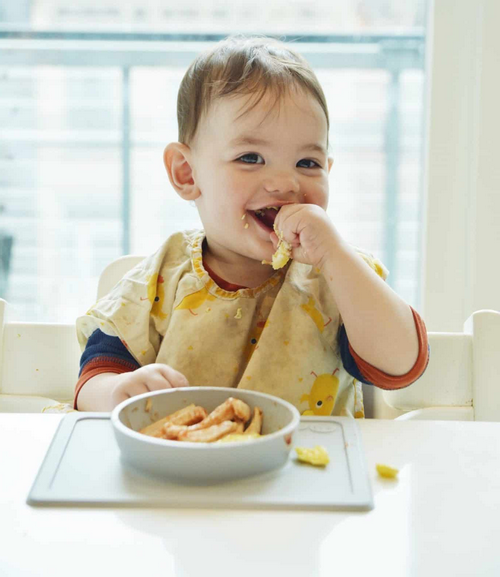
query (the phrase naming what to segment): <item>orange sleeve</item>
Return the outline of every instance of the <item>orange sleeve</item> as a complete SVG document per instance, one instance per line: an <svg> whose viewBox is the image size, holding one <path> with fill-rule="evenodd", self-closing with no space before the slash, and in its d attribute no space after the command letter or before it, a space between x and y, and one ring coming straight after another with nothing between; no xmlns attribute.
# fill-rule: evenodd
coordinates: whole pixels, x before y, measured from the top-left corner
<svg viewBox="0 0 500 577"><path fill-rule="evenodd" d="M395 376L387 374L371 365L362 359L354 350L349 343L349 350L360 372L365 379L379 388L387 390L393 390L403 388L415 382L424 372L427 366L429 359L429 348L426 328L423 320L411 306L417 332L419 347L419 353L416 362L410 371L403 375Z"/></svg>
<svg viewBox="0 0 500 577"><path fill-rule="evenodd" d="M110 357L97 357L88 362L84 367L76 384L75 389L73 408L77 410L77 401L79 393L86 382L96 375L104 373L114 373L119 374L132 371L137 369L136 365L129 363Z"/></svg>

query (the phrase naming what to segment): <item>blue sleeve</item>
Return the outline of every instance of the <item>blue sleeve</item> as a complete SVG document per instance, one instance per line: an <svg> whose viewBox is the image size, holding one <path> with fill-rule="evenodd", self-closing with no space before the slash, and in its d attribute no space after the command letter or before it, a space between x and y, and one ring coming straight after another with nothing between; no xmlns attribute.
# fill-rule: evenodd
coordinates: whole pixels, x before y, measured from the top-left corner
<svg viewBox="0 0 500 577"><path fill-rule="evenodd" d="M347 334L344 325L342 324L339 330L339 334L338 338L341 357L344 368L347 372L361 383L373 385L373 383L367 380L361 373L354 359L349 350L349 343Z"/></svg>
<svg viewBox="0 0 500 577"><path fill-rule="evenodd" d="M134 364L137 368L141 367L138 363L122 342L119 337L112 337L107 335L97 328L89 338L85 349L80 360L80 374L87 363L94 359L101 357L111 358L115 360Z"/></svg>

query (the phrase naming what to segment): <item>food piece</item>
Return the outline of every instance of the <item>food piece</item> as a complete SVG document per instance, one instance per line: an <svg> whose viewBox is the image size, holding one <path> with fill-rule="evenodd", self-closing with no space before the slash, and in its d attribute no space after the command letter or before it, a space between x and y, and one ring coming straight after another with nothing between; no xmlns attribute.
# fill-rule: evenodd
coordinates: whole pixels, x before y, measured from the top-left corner
<svg viewBox="0 0 500 577"><path fill-rule="evenodd" d="M245 434L249 435L256 434L261 434L262 428L262 419L263 415L262 411L259 407L255 407L252 419L249 425L245 431Z"/></svg>
<svg viewBox="0 0 500 577"><path fill-rule="evenodd" d="M185 410L180 414L176 415L174 414L170 422L177 425L187 425L185 426L193 425L200 422L207 417L207 411L202 407L198 406L194 406L191 408L190 406L189 410Z"/></svg>
<svg viewBox="0 0 500 577"><path fill-rule="evenodd" d="M236 432L227 435L216 442L218 443L241 442L245 442L253 440L262 437L262 435L256 433L252 433L248 434L245 431L245 434L239 434Z"/></svg>
<svg viewBox="0 0 500 577"><path fill-rule="evenodd" d="M379 475L385 478L396 478L399 472L399 470L383 464L376 464L376 469Z"/></svg>
<svg viewBox="0 0 500 577"><path fill-rule="evenodd" d="M234 412L234 419L241 422L246 423L250 419L251 415L251 410L249 406L244 402L238 399L232 398L232 404Z"/></svg>
<svg viewBox="0 0 500 577"><path fill-rule="evenodd" d="M277 235L279 240L278 245L276 252L272 255L272 266L275 271L285 266L290 259L292 255L292 251L291 246L288 242L284 240L283 236L283 232L279 231L275 229Z"/></svg>
<svg viewBox="0 0 500 577"><path fill-rule="evenodd" d="M322 446L317 445L313 448L297 447L295 449L297 453L298 460L315 466L324 466L328 464L330 460L326 448Z"/></svg>
<svg viewBox="0 0 500 577"><path fill-rule="evenodd" d="M185 425L179 425L171 423L166 423L163 427L162 431L163 435L157 435L169 440L178 440L180 433L187 431L189 428Z"/></svg>
<svg viewBox="0 0 500 577"><path fill-rule="evenodd" d="M189 413L196 405L192 404L171 414L143 428L139 432L147 435L157 437L162 432L163 426L165 423L174 421L177 418Z"/></svg>
<svg viewBox="0 0 500 577"><path fill-rule="evenodd" d="M248 404L241 400L233 397L229 397L209 414L203 407L192 404L147 426L139 431L146 435L167 440L173 440L197 442L213 442L230 435L234 441L242 440L246 441L261 437L263 413L259 407L255 407L252 414L252 410ZM245 427L248 422L249 424L245 431Z"/></svg>
<svg viewBox="0 0 500 577"><path fill-rule="evenodd" d="M234 434L238 435L243 434L245 425L246 424L242 421L236 423L237 425L236 430L235 428Z"/></svg>
<svg viewBox="0 0 500 577"><path fill-rule="evenodd" d="M199 430L189 430L189 428L179 433L178 438L179 441L201 442L214 442L235 431L237 427L237 423L228 420L221 423L210 426L210 427Z"/></svg>
<svg viewBox="0 0 500 577"><path fill-rule="evenodd" d="M226 401L217 407L204 419L200 422L190 427L192 431L209 427L213 425L219 424L224 421L228 421L232 420L235 416L233 401L236 399L229 397Z"/></svg>

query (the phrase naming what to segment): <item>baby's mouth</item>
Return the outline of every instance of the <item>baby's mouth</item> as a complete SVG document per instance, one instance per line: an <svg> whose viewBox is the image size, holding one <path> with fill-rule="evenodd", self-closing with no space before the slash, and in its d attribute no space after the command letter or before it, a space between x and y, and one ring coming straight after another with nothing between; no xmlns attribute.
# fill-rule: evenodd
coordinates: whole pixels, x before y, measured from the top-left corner
<svg viewBox="0 0 500 577"><path fill-rule="evenodd" d="M281 207L269 206L271 207L265 207L254 211L250 211L255 217L259 221L267 228L271 231L273 230L273 226L277 215Z"/></svg>

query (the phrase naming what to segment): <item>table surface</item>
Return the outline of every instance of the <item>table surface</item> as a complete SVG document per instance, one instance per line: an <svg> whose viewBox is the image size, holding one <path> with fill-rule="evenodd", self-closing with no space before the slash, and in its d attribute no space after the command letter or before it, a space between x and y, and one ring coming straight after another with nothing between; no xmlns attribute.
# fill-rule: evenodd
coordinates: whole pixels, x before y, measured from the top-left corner
<svg viewBox="0 0 500 577"><path fill-rule="evenodd" d="M93 508L37 508L26 505L26 497L62 416L47 414L0 414L0 575L9 577L115 575L195 577L247 577L279 575L306 577L365 574L391 576L500 576L500 423L368 420L358 421L374 495L375 509L369 512L232 511L225 510ZM379 478L374 467L379 461L401 469L397 482Z"/></svg>

